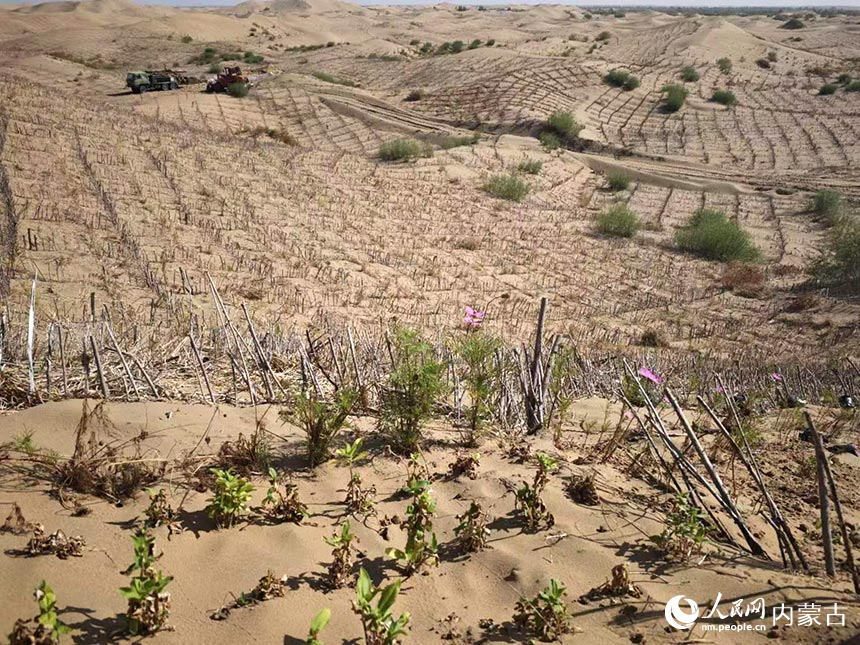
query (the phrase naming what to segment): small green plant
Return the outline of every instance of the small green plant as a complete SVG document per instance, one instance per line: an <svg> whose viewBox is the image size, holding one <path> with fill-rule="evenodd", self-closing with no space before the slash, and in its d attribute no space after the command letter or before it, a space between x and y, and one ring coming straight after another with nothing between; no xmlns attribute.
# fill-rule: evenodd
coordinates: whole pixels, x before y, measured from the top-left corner
<svg viewBox="0 0 860 645"><path fill-rule="evenodd" d="M409 454L419 449L423 439L423 424L433 416L435 400L446 390L444 378L447 365L444 361L438 359L432 346L421 338L416 331L401 327L396 329L392 338L394 365L389 375L388 382L382 394L382 413L379 426L397 450Z"/></svg>
<svg viewBox="0 0 860 645"><path fill-rule="evenodd" d="M228 85L227 90L228 95L234 98L243 98L247 96L249 92L249 85L246 83L240 82L236 82Z"/></svg>
<svg viewBox="0 0 860 645"><path fill-rule="evenodd" d="M542 453L538 453L536 457L538 462L538 466L531 486L526 482L516 492L515 507L523 517L527 531L537 531L543 523L548 528L554 525L554 517L548 510L542 498L542 493L548 481L548 476L557 468L557 461Z"/></svg>
<svg viewBox="0 0 860 645"><path fill-rule="evenodd" d="M425 566L438 565L438 542L434 532L432 523L437 503L430 497L429 482L422 481L410 486L413 493L413 499L407 509L406 518L401 524L401 528L407 532L407 541L404 549L387 548L387 555L405 563L405 572L407 576L411 576Z"/></svg>
<svg viewBox="0 0 860 645"><path fill-rule="evenodd" d="M616 68L616 69L611 70L604 75L604 81L608 84L615 87L623 87L627 82L631 76L630 72L625 70Z"/></svg>
<svg viewBox="0 0 860 645"><path fill-rule="evenodd" d="M264 57L260 55L255 54L250 51L245 51L243 57L244 62L247 64L258 64L264 62Z"/></svg>
<svg viewBox="0 0 860 645"><path fill-rule="evenodd" d="M728 58L724 57L717 60L717 65L721 73L726 75L730 74L733 68L732 61Z"/></svg>
<svg viewBox="0 0 860 645"><path fill-rule="evenodd" d="M341 527L340 532L335 532L331 538L324 538L325 543L333 548L332 553L333 561L329 566L326 581L331 588L338 589L345 585L351 577L354 564L353 554L357 548L352 544L359 540L351 530L350 521L346 520Z"/></svg>
<svg viewBox="0 0 860 645"><path fill-rule="evenodd" d="M339 461L346 464L349 468L350 476L345 503L350 515L365 514L372 510L374 503L372 499L376 492L374 486L366 490L362 488L362 482L360 474L354 471L354 465L368 454L360 449L364 438L359 438L335 452Z"/></svg>
<svg viewBox="0 0 860 645"><path fill-rule="evenodd" d="M489 416L490 411L489 400L494 391L497 375L494 358L497 351L501 346L501 342L497 339L482 332L478 331L466 335L457 348L457 353L467 368L463 378L471 405L468 419L470 432L467 441L469 445L477 445L479 427L483 420Z"/></svg>
<svg viewBox="0 0 860 645"><path fill-rule="evenodd" d="M483 188L486 192L495 197L511 201L520 202L527 196L530 191L530 187L528 183L514 174L508 174L504 175L495 175L489 178L484 184Z"/></svg>
<svg viewBox="0 0 860 645"><path fill-rule="evenodd" d="M771 65L770 61L766 58L760 58L755 61L757 66L761 68L762 69L770 69Z"/></svg>
<svg viewBox="0 0 860 645"><path fill-rule="evenodd" d="M682 68L680 75L681 79L685 82L697 82L700 78L700 74L694 67L690 66L686 66Z"/></svg>
<svg viewBox="0 0 860 645"><path fill-rule="evenodd" d="M830 95L835 94L839 87L837 84L831 83L826 83L819 88L818 94L823 96L826 95Z"/></svg>
<svg viewBox="0 0 860 645"><path fill-rule="evenodd" d="M629 208L628 204L622 203L617 203L601 213L597 217L597 230L602 234L614 237L631 237L637 233L641 226L641 222L637 214Z"/></svg>
<svg viewBox="0 0 860 645"><path fill-rule="evenodd" d="M132 536L134 547L134 561L124 573L128 574L136 572L131 579L131 586L120 588L120 593L128 602L126 614L127 631L133 636L141 634L151 634L166 628L169 616L170 594L164 591L167 585L173 580L173 576L164 576L162 572L155 567L156 560L154 538L146 533L140 531Z"/></svg>
<svg viewBox="0 0 860 645"><path fill-rule="evenodd" d="M543 161L539 160L528 159L523 161L519 163L517 167L518 171L528 174L536 175L540 173L542 169L543 165Z"/></svg>
<svg viewBox="0 0 860 645"><path fill-rule="evenodd" d="M667 518L666 526L662 534L658 536L657 541L669 559L684 562L688 561L693 555L699 553L707 537L707 529L702 511L690 503L686 495L680 493L675 499Z"/></svg>
<svg viewBox="0 0 860 645"><path fill-rule="evenodd" d="M626 190L628 189L631 182L630 176L626 173L622 171L614 170L616 171L610 171L607 175L607 184L611 191L616 192Z"/></svg>
<svg viewBox="0 0 860 645"><path fill-rule="evenodd" d="M56 597L54 591L43 579L34 592L34 595L39 607L39 615L31 619L19 619L15 622L12 633L8 636L10 645L51 645L59 642L62 635L71 632L70 628L60 621L56 607Z"/></svg>
<svg viewBox="0 0 860 645"><path fill-rule="evenodd" d="M852 76L847 73L840 73L837 78L837 84L844 86L848 84L852 81Z"/></svg>
<svg viewBox="0 0 860 645"><path fill-rule="evenodd" d="M322 641L319 640L320 633L329 623L331 616L331 611L329 608L325 608L318 612L312 620L309 630L308 636L306 640L306 645L323 645Z"/></svg>
<svg viewBox="0 0 860 645"><path fill-rule="evenodd" d="M299 500L298 485L286 479L284 475L279 475L275 469L270 467L268 471L269 479L269 487L263 502L263 507L270 520L278 523L285 522L300 523L309 516L307 506Z"/></svg>
<svg viewBox="0 0 860 645"><path fill-rule="evenodd" d="M838 191L830 189L818 190L814 196L811 203L811 209L818 215L826 219L829 224L834 224L838 218L842 213L843 207L843 197Z"/></svg>
<svg viewBox="0 0 860 645"><path fill-rule="evenodd" d="M454 530L456 537L455 542L462 552L469 553L483 550L487 545L487 539L490 533L487 527L487 517L478 502L472 501L468 510L455 517L459 523Z"/></svg>
<svg viewBox="0 0 860 645"><path fill-rule="evenodd" d="M623 84L622 87L625 91L632 91L640 86L640 82L639 78L631 74Z"/></svg>
<svg viewBox="0 0 860 645"><path fill-rule="evenodd" d="M406 161L424 157L432 156L432 149L422 142L412 139L398 139L386 142L380 147L378 154L379 158L383 161Z"/></svg>
<svg viewBox="0 0 860 645"><path fill-rule="evenodd" d="M700 209L695 212L686 225L676 231L675 241L679 248L709 260L754 262L760 258L760 251L752 242L750 235L735 223L728 219L723 212L709 209Z"/></svg>
<svg viewBox="0 0 860 645"><path fill-rule="evenodd" d="M548 585L532 599L521 597L515 607L516 612L512 620L526 632L545 642L558 641L565 634L571 632L571 622L572 618L564 599L566 595L566 587L557 580L551 579Z"/></svg>
<svg viewBox="0 0 860 645"><path fill-rule="evenodd" d="M571 112L563 111L556 111L549 116L546 123L547 127L558 136L563 139L570 140L575 139L579 134L584 126L577 121Z"/></svg>
<svg viewBox="0 0 860 645"><path fill-rule="evenodd" d="M677 112L682 108L689 92L683 86L676 84L667 84L662 87L664 109L668 112Z"/></svg>
<svg viewBox="0 0 860 645"><path fill-rule="evenodd" d="M715 90L712 95L711 100L715 102L730 107L737 105L737 99L734 93L728 90Z"/></svg>
<svg viewBox="0 0 860 645"><path fill-rule="evenodd" d="M363 627L366 645L396 645L399 641L399 637L406 634L410 616L408 611L395 618L391 610L399 594L401 582L400 580L394 582L383 589L374 586L370 577L365 569L361 568L356 586L357 599L353 601L353 611L359 615ZM379 596L375 607L372 602Z"/></svg>
<svg viewBox="0 0 860 645"><path fill-rule="evenodd" d="M249 501L254 488L248 480L233 473L231 469L224 470L218 469L211 469L215 479L214 496L209 500L208 511L209 516L214 519L219 527L228 528L232 526L235 520L247 511Z"/></svg>
<svg viewBox="0 0 860 645"><path fill-rule="evenodd" d="M482 43L480 39L475 39L469 44L468 49L476 49L480 47Z"/></svg>
<svg viewBox="0 0 860 645"><path fill-rule="evenodd" d="M317 394L316 389L310 388L295 398L295 408L291 411L282 411L280 415L282 419L291 421L305 432L305 444L308 466L312 469L330 458L330 445L345 425L348 417L359 398L358 393L350 387L343 387L327 399Z"/></svg>

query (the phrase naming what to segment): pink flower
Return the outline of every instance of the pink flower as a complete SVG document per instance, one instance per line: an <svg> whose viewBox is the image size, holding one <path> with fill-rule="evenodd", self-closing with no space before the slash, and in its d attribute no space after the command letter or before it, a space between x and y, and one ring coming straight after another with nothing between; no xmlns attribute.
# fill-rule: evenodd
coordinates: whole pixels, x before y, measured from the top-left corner
<svg viewBox="0 0 860 645"><path fill-rule="evenodd" d="M624 417L628 419L632 419L635 417L634 416L630 410L626 410L624 414Z"/></svg>
<svg viewBox="0 0 860 645"><path fill-rule="evenodd" d="M464 323L473 327L478 327L483 323L485 312L476 310L468 305L465 309Z"/></svg>
<svg viewBox="0 0 860 645"><path fill-rule="evenodd" d="M782 376L778 373L775 372L770 375L773 380L779 382L783 380Z"/></svg>
<svg viewBox="0 0 860 645"><path fill-rule="evenodd" d="M639 375L658 385L662 384L664 382L664 378L655 373L648 368L643 366L638 371Z"/></svg>

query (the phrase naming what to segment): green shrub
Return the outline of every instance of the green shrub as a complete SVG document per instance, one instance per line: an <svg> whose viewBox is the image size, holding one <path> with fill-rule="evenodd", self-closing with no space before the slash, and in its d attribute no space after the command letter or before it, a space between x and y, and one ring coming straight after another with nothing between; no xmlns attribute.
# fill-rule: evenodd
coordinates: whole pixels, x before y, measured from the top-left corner
<svg viewBox="0 0 860 645"><path fill-rule="evenodd" d="M420 49L420 53L424 54L428 54L432 52L434 48L433 44L429 42L425 42Z"/></svg>
<svg viewBox="0 0 860 645"><path fill-rule="evenodd" d="M630 75L623 85L623 89L627 91L632 91L640 86L640 82L637 76Z"/></svg>
<svg viewBox="0 0 860 645"><path fill-rule="evenodd" d="M763 69L770 69L771 65L769 61L765 58L761 58L757 60L756 61L757 66L758 66Z"/></svg>
<svg viewBox="0 0 860 645"><path fill-rule="evenodd" d="M608 84L617 87L623 87L630 77L631 76L628 71L620 69L612 69L604 77L604 81Z"/></svg>
<svg viewBox="0 0 860 645"><path fill-rule="evenodd" d="M386 142L380 147L378 155L381 160L386 161L395 161L410 160L422 157L428 157L432 155L432 152L427 145L419 141L412 139L399 139Z"/></svg>
<svg viewBox="0 0 860 645"><path fill-rule="evenodd" d="M417 46L421 44L421 43L420 39L414 39L410 41L410 46Z"/></svg>
<svg viewBox="0 0 860 645"><path fill-rule="evenodd" d="M227 87L227 94L235 98L243 98L247 96L249 92L249 86L247 83L238 82L232 83Z"/></svg>
<svg viewBox="0 0 860 645"><path fill-rule="evenodd" d="M455 54L462 52L465 48L465 43L459 40L455 40L457 41L452 42L450 47L450 51Z"/></svg>
<svg viewBox="0 0 860 645"><path fill-rule="evenodd" d="M346 79L342 79L323 72L314 72L313 76L322 81L330 83L335 84L341 85L349 87L357 87L357 84L354 82Z"/></svg>
<svg viewBox="0 0 860 645"><path fill-rule="evenodd" d="M219 63L211 63L208 69L208 73L213 74L220 74L222 70L221 64Z"/></svg>
<svg viewBox="0 0 860 645"><path fill-rule="evenodd" d="M416 331L398 327L392 336L392 349L394 364L382 393L382 414L379 422L380 428L394 449L409 454L419 449L423 439L423 424L433 416L435 401L445 390L446 363L438 359L432 346L420 338Z"/></svg>
<svg viewBox="0 0 860 645"><path fill-rule="evenodd" d="M846 85L852 81L851 75L847 73L842 73L837 77L837 81L839 85Z"/></svg>
<svg viewBox="0 0 860 645"><path fill-rule="evenodd" d="M610 189L614 192L625 190L629 187L631 180L629 176L622 171L615 170L608 173L607 178L607 182Z"/></svg>
<svg viewBox="0 0 860 645"><path fill-rule="evenodd" d="M186 35L181 38L181 42L187 44L192 42L193 38L189 35Z"/></svg>
<svg viewBox="0 0 860 645"><path fill-rule="evenodd" d="M684 105L688 92L683 86L676 84L669 84L662 87L663 97L663 102L665 110L669 112L677 112Z"/></svg>
<svg viewBox="0 0 860 645"><path fill-rule="evenodd" d="M608 41L611 37L611 36L610 32L606 31L601 31L595 38L596 41Z"/></svg>
<svg viewBox="0 0 860 645"><path fill-rule="evenodd" d="M557 150L562 144L562 140L554 133L549 131L545 131L539 136L539 140L543 148L548 151Z"/></svg>
<svg viewBox="0 0 860 645"><path fill-rule="evenodd" d="M491 404L492 396L497 387L498 369L495 359L496 353L502 344L497 339L482 332L467 334L457 348L457 353L462 360L466 368L463 378L465 389L468 393L471 406L468 416L470 432L468 444L477 445L477 433L483 421L491 415Z"/></svg>
<svg viewBox="0 0 860 645"><path fill-rule="evenodd" d="M769 51L767 54L767 60L772 63L773 63L777 61L777 53L774 51Z"/></svg>
<svg viewBox="0 0 860 645"><path fill-rule="evenodd" d="M535 175L539 174L541 170L543 165L543 161L529 159L521 162L517 167L519 171L529 174Z"/></svg>
<svg viewBox="0 0 860 645"><path fill-rule="evenodd" d="M716 90L713 94L711 100L720 104L731 107L737 105L737 100L735 94L728 90Z"/></svg>
<svg viewBox="0 0 860 645"><path fill-rule="evenodd" d="M615 237L632 237L640 229L641 225L639 218L627 205L619 203L614 205L597 216L597 230L602 234Z"/></svg>
<svg viewBox="0 0 860 645"><path fill-rule="evenodd" d="M797 17L793 17L782 25L781 25L780 29L793 30L801 29L805 27L805 23Z"/></svg>
<svg viewBox="0 0 860 645"><path fill-rule="evenodd" d="M264 57L260 55L255 54L249 51L245 51L243 58L246 64L258 64L264 62Z"/></svg>
<svg viewBox="0 0 860 645"><path fill-rule="evenodd" d="M453 136L446 137L441 143L441 147L446 150L458 147L473 145L480 141L480 136L476 134L471 135Z"/></svg>
<svg viewBox="0 0 860 645"><path fill-rule="evenodd" d="M283 420L289 421L303 430L306 436L305 444L308 466L312 469L330 458L330 448L333 441L344 426L358 398L358 393L350 387L343 387L327 398L322 398L312 389L295 397L295 407L289 411L284 410L279 414Z"/></svg>
<svg viewBox="0 0 860 645"><path fill-rule="evenodd" d="M681 77L684 82L695 82L700 80L700 74L694 67L690 66L685 66L681 71Z"/></svg>
<svg viewBox="0 0 860 645"><path fill-rule="evenodd" d="M474 49L479 48L481 44L481 40L479 39L475 39L469 44L468 49Z"/></svg>
<svg viewBox="0 0 860 645"><path fill-rule="evenodd" d="M845 85L844 90L847 92L860 92L860 80L854 80Z"/></svg>
<svg viewBox="0 0 860 645"><path fill-rule="evenodd" d="M843 203L843 199L841 194L837 191L830 189L825 189L817 192L813 198L811 206L813 211L817 214L829 220L830 224L835 223L836 218L841 214Z"/></svg>
<svg viewBox="0 0 860 645"><path fill-rule="evenodd" d="M207 510L209 516L215 520L218 526L228 528L232 526L235 520L246 512L254 487L245 479L233 473L231 469L224 470L218 469L210 469L215 477L214 496L210 498Z"/></svg>
<svg viewBox="0 0 860 645"><path fill-rule="evenodd" d="M556 111L548 118L547 123L548 127L554 131L559 135L565 137L576 137L582 129L584 127L577 122L572 113L564 111Z"/></svg>
<svg viewBox="0 0 860 645"><path fill-rule="evenodd" d="M838 284L853 285L856 291L860 283L860 218L854 214L840 217L830 231L826 249L821 259L813 268L815 274L821 279Z"/></svg>
<svg viewBox="0 0 860 645"><path fill-rule="evenodd" d="M486 43L487 48L488 47L491 47L495 45L495 40L493 39L488 39Z"/></svg>
<svg viewBox="0 0 860 645"><path fill-rule="evenodd" d="M425 95L423 90L419 89L410 91L408 95L406 96L405 101L410 102L414 102L419 101L423 99Z"/></svg>
<svg viewBox="0 0 860 645"><path fill-rule="evenodd" d="M728 74L732 71L733 65L731 60L725 57L724 57L717 60L717 65L722 74Z"/></svg>
<svg viewBox="0 0 860 645"><path fill-rule="evenodd" d="M836 84L830 83L826 83L820 87L818 94L821 95L830 95L834 94L837 90L839 86Z"/></svg>
<svg viewBox="0 0 860 645"><path fill-rule="evenodd" d="M496 175L490 178L484 185L484 190L495 197L512 201L520 202L527 196L530 190L529 184L519 177L510 173L509 175Z"/></svg>
<svg viewBox="0 0 860 645"><path fill-rule="evenodd" d="M729 219L723 212L709 209L700 209L695 212L686 225L678 230L675 235L675 241L679 248L709 260L726 261L740 261L751 262L759 259L761 253L753 244L749 234Z"/></svg>

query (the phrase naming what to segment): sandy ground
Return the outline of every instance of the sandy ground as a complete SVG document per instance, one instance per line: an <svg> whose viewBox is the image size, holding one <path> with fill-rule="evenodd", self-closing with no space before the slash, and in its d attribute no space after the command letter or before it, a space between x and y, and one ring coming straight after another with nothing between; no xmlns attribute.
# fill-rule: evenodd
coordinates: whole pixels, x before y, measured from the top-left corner
<svg viewBox="0 0 860 645"><path fill-rule="evenodd" d="M425 453L438 506L434 526L441 545L441 566L405 580L396 608L412 613L410 642L440 642L445 618L455 613L462 634L469 628L476 642L520 642L524 639L510 624L514 604L522 594L534 594L553 576L567 585L573 622L577 629L564 642L627 642L641 634L645 642L681 642L687 635L669 629L663 617L665 602L681 593L709 608L720 591L725 613L734 599L763 597L768 605L814 602L826 608L836 601L846 612L846 628L794 626L770 634L786 642L848 642L860 632L860 612L844 571L836 581L784 572L777 564L710 545L701 564L678 566L664 562L649 536L660 533L667 496L622 470L622 463L582 464L598 436L573 429L564 434L565 450L539 440L533 446L559 458L562 468L552 476L544 498L557 523L552 528L527 535L513 509L512 485L531 478L534 466L515 463L491 439L478 448L481 458L478 477L453 479L446 473L455 453L451 426L436 425L431 435L443 443ZM175 507L184 499L179 516L186 531L167 540L166 528L156 529L161 569L173 576L170 621L177 631L156 635L155 642L225 642L296 643L303 639L312 616L324 606L334 613L324 642L352 642L361 636L360 622L350 611L351 589L325 591L323 578L331 550L323 541L343 520L347 470L331 462L310 473L302 468L299 431L274 419L275 411L150 403L106 405L108 425L97 426L101 441L118 441L144 433L143 457L179 459L209 434L198 453L214 452L222 441L253 432L259 417L272 433L274 464L292 474L311 516L301 524L271 525L248 520L231 529L217 529L205 513L207 493L190 490L181 474L170 467L162 483ZM0 500L4 510L17 502L28 520L87 539L83 558L25 557L13 555L26 544L26 536L0 534L2 579L0 622L7 630L15 618L32 614L34 607L29 590L46 578L56 591L62 619L74 628L75 642L104 642L120 625L124 604L117 591L131 557L130 527L146 505L146 494L118 506L89 496L78 499L91 513L75 518L52 497L38 467L25 472L5 462ZM408 500L398 493L406 480L405 462L382 453L370 434L373 459L359 469L365 483L377 487L376 515L351 523L360 538L358 564L367 568L377 582L403 575L384 550L404 541L403 532L392 526L383 538L379 521L386 516L403 516ZM72 449L82 402L71 399L0 417L0 442L32 430L32 443L67 456ZM488 550L465 557L450 546L456 519L476 499L491 517ZM243 591L250 591L267 569L287 577L288 595L235 611L224 621L212 621L208 615ZM642 598L580 603L578 597L606 581L613 566L625 562L633 580L644 592ZM577 504L564 494L565 483L573 474L595 473L601 503L594 508ZM591 428L620 413L617 406L595 399L577 402L572 418ZM856 488L849 490L860 474L860 459L842 456L835 466L852 518L856 520ZM706 634L693 632L712 642L762 642L763 633ZM750 524L772 556L777 557L772 533L761 518L749 513ZM767 446L758 453L772 482L779 480L780 461ZM266 483L256 478L255 504L261 501ZM814 524L815 509L808 505L799 516ZM357 429L370 425L357 419Z"/></svg>

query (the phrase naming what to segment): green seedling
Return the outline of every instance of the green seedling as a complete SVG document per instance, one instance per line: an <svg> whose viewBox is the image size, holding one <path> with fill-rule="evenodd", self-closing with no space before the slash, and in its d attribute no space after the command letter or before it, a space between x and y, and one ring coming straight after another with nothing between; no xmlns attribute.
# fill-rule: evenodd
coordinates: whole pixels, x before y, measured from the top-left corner
<svg viewBox="0 0 860 645"><path fill-rule="evenodd" d="M329 622L331 617L331 610L328 608L324 608L313 618L306 641L306 645L323 645L322 641L319 640L319 633L325 628Z"/></svg>
<svg viewBox="0 0 860 645"><path fill-rule="evenodd" d="M352 531L349 520L345 520L339 533L335 532L331 538L324 538L325 542L332 547L333 562L329 565L327 582L334 589L341 588L351 577L354 564L353 559L353 553L356 549L353 543L359 540Z"/></svg>
<svg viewBox="0 0 860 645"><path fill-rule="evenodd" d="M397 638L408 633L406 628L411 616L406 612L395 618L391 610L399 594L401 581L396 581L383 589L374 586L366 570L361 568L356 587L357 598L353 602L353 611L359 615L363 626L366 645L395 645L400 642ZM379 596L375 607L372 601Z"/></svg>
<svg viewBox="0 0 860 645"><path fill-rule="evenodd" d="M566 593L566 587L555 579L551 579L548 585L532 599L522 597L515 606L516 612L513 619L523 630L546 642L560 640L561 636L571 631L571 616L564 600Z"/></svg>
<svg viewBox="0 0 860 645"><path fill-rule="evenodd" d="M690 503L686 495L679 494L673 502L673 508L667 517L667 523L663 532L656 540L662 547L668 558L678 561L686 562L695 554L701 552L702 547L706 540L708 532L703 513L700 509Z"/></svg>
<svg viewBox="0 0 860 645"><path fill-rule="evenodd" d="M404 549L390 549L386 551L387 555L405 563L406 576L410 576L426 565L438 565L438 544L436 536L433 530L432 522L436 507L436 503L430 496L430 492L422 482L416 480L412 502L407 509L406 518L401 524L401 528L407 532L407 542Z"/></svg>
<svg viewBox="0 0 860 645"><path fill-rule="evenodd" d="M246 479L235 474L230 470L212 469L215 479L215 495L209 500L208 515L215 520L219 527L226 528L231 527L236 519L247 511L249 501L254 488Z"/></svg>
<svg viewBox="0 0 860 645"><path fill-rule="evenodd" d="M170 504L167 498L165 490L161 489L157 492L151 488L147 490L150 500L150 504L144 511L145 520L143 524L145 528L150 529L156 528L163 525L168 528L168 541L175 532L177 534L183 531L176 512Z"/></svg>
<svg viewBox="0 0 860 645"><path fill-rule="evenodd" d="M43 580L35 590L34 595L39 607L39 615L31 619L20 619L16 621L12 633L8 636L10 645L52 645L60 642L60 636L71 631L69 627L60 621L56 608L56 597L52 588Z"/></svg>
<svg viewBox="0 0 860 645"><path fill-rule="evenodd" d="M369 513L373 508L374 503L372 499L376 492L375 486L366 490L362 488L361 475L354 470L355 464L366 457L367 453L361 450L363 438L358 438L352 443L346 445L336 451L336 456L340 462L348 465L350 476L345 503L350 514L354 515Z"/></svg>
<svg viewBox="0 0 860 645"><path fill-rule="evenodd" d="M271 466L268 470L269 478L269 488L263 502L263 506L268 517L274 522L288 522L299 523L309 516L307 506L300 501L298 494L298 486L292 482L284 481L284 477L278 474Z"/></svg>
<svg viewBox="0 0 860 645"><path fill-rule="evenodd" d="M156 569L155 564L158 558L154 554L154 538L143 532L137 532L132 538L134 545L134 561L124 573L137 573L132 577L130 586L120 588L120 593L128 602L126 614L127 632L132 635L151 634L167 628L170 604L170 594L163 590L173 580L173 576L164 576L162 572Z"/></svg>
<svg viewBox="0 0 860 645"><path fill-rule="evenodd" d="M555 460L544 454L537 454L538 466L532 485L525 483L516 492L515 508L523 515L527 531L537 531L543 524L548 528L554 525L554 517L548 510L542 498L543 491L548 481L548 475L556 469L557 464Z"/></svg>
<svg viewBox="0 0 860 645"><path fill-rule="evenodd" d="M478 503L473 501L467 511L455 517L459 523L455 528L456 542L462 551L466 553L480 551L487 547L487 538L490 532L487 526L487 517Z"/></svg>

